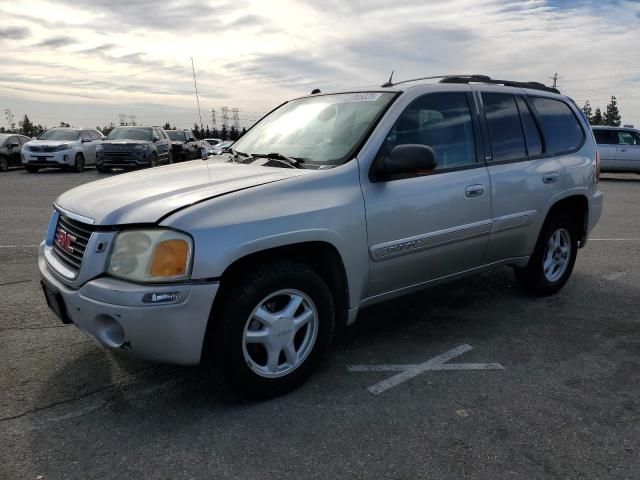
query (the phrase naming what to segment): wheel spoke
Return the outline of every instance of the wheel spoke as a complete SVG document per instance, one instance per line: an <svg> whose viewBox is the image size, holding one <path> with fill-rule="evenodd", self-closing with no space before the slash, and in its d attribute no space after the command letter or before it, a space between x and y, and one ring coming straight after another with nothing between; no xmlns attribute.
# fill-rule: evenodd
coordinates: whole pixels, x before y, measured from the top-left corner
<svg viewBox="0 0 640 480"><path fill-rule="evenodd" d="M296 364L298 360L298 354L293 343L293 341L292 341L284 347L284 351L287 361L291 366L296 365Z"/></svg>
<svg viewBox="0 0 640 480"><path fill-rule="evenodd" d="M267 348L267 370L273 373L277 372L278 367L279 363L279 360L281 349L273 347L271 348Z"/></svg>
<svg viewBox="0 0 640 480"><path fill-rule="evenodd" d="M273 314L269 312L262 306L258 308L254 314L254 318L258 320L261 323L266 326L270 326L276 321L277 317Z"/></svg>
<svg viewBox="0 0 640 480"><path fill-rule="evenodd" d="M302 296L295 295L291 295L289 303L286 306L281 313L286 317L293 318L296 312L299 308L303 300Z"/></svg>
<svg viewBox="0 0 640 480"><path fill-rule="evenodd" d="M265 329L258 330L248 330L245 334L245 339L247 343L255 343L266 344L268 339L268 331Z"/></svg>
<svg viewBox="0 0 640 480"><path fill-rule="evenodd" d="M295 330L296 332L302 327L308 323L313 317L314 315L312 311L308 309L306 309L299 315L293 319L294 321Z"/></svg>

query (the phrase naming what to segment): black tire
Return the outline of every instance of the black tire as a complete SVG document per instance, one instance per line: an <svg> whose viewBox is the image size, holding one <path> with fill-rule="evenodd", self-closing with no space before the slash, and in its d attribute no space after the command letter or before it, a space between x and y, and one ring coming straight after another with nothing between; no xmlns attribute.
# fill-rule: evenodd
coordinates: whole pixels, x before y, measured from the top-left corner
<svg viewBox="0 0 640 480"><path fill-rule="evenodd" d="M84 171L85 166L85 162L84 155L81 153L77 153L75 157L75 159L73 167L73 171L77 173L80 173Z"/></svg>
<svg viewBox="0 0 640 480"><path fill-rule="evenodd" d="M99 165L96 164L96 170L101 173L108 173L112 170L108 167L106 167Z"/></svg>
<svg viewBox="0 0 640 480"><path fill-rule="evenodd" d="M169 152L167 160L167 164L172 164L173 162L173 156L171 152Z"/></svg>
<svg viewBox="0 0 640 480"><path fill-rule="evenodd" d="M207 356L209 362L215 362L215 368L221 370L223 376L231 388L251 398L264 399L284 394L298 387L308 379L315 369L322 355L329 345L334 332L335 320L334 301L330 290L319 275L304 264L291 262L276 262L263 265L245 272L228 281L219 294L221 303L212 310L207 337L207 351L212 354ZM317 329L314 343L310 343L307 355L295 369L277 378L266 378L252 369L245 357L244 335L246 326L250 325L252 313L268 296L286 289L291 289L301 292L309 298L315 308ZM299 333L306 334L303 328L310 328L310 323L293 334L296 339ZM280 360L276 363L280 369Z"/></svg>
<svg viewBox="0 0 640 480"><path fill-rule="evenodd" d="M574 221L564 215L555 214L546 220L539 237L533 254L527 266L523 268L515 268L516 281L527 291L538 296L545 296L557 293L566 283L571 275L576 260L578 247L578 229ZM546 256L549 252L548 245L552 235L562 231L567 232L569 238L565 245L571 249L567 256L568 262L563 273L556 278L549 278L549 274L545 274L544 262Z"/></svg>
<svg viewBox="0 0 640 480"><path fill-rule="evenodd" d="M39 171L39 167L36 166L26 165L25 168L27 172L32 173L36 173Z"/></svg>
<svg viewBox="0 0 640 480"><path fill-rule="evenodd" d="M157 155L155 152L153 152L150 157L150 166L152 167L156 167L158 166L158 162Z"/></svg>
<svg viewBox="0 0 640 480"><path fill-rule="evenodd" d="M7 172L8 170L8 161L7 157L3 156L0 156L0 172Z"/></svg>

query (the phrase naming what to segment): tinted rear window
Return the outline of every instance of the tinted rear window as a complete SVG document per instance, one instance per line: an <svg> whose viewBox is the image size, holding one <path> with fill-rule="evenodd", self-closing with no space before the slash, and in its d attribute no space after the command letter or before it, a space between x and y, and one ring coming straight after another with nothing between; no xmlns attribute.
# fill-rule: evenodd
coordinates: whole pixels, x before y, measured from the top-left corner
<svg viewBox="0 0 640 480"><path fill-rule="evenodd" d="M543 135L545 139L546 149L545 153L550 154L556 154L573 151L580 147L584 140L584 134L578 120L568 105L561 101L549 98L535 97L532 100L540 119Z"/></svg>
<svg viewBox="0 0 640 480"><path fill-rule="evenodd" d="M524 158L527 156L526 153L524 137L514 95L502 94L495 94L483 93L482 98L488 126L493 156L493 161L506 161Z"/></svg>
<svg viewBox="0 0 640 480"><path fill-rule="evenodd" d="M607 130L603 130L597 129L599 130L594 130L594 135L596 139L597 144L606 145L613 145L618 143L618 136L616 131Z"/></svg>

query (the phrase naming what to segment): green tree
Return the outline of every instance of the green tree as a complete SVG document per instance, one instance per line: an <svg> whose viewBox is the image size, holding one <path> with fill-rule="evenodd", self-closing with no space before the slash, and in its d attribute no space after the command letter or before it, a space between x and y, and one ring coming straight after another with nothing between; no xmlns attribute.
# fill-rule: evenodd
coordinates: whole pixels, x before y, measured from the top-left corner
<svg viewBox="0 0 640 480"><path fill-rule="evenodd" d="M618 108L616 96L611 96L611 102L607 106L606 111L604 115L604 123L605 125L617 127L621 125L621 116Z"/></svg>
<svg viewBox="0 0 640 480"><path fill-rule="evenodd" d="M30 136L28 137L34 136L34 129L35 127L26 114L25 113L23 120L19 121L19 132L26 136Z"/></svg>
<svg viewBox="0 0 640 480"><path fill-rule="evenodd" d="M219 138L223 139L221 140L225 140L229 139L229 130L228 130L226 125L223 125L222 129L221 129Z"/></svg>
<svg viewBox="0 0 640 480"><path fill-rule="evenodd" d="M604 120L603 119L602 113L599 107L597 107L591 119L591 125L603 125Z"/></svg>
<svg viewBox="0 0 640 480"><path fill-rule="evenodd" d="M246 127L243 127L241 132L240 135L240 139L247 131Z"/></svg>
<svg viewBox="0 0 640 480"><path fill-rule="evenodd" d="M62 127L70 127L71 125L69 123L63 122L61 121L59 126Z"/></svg>
<svg viewBox="0 0 640 480"><path fill-rule="evenodd" d="M591 121L593 113L591 105L589 100L586 100L584 106L582 107L582 111L585 117L590 124L592 122Z"/></svg>
<svg viewBox="0 0 640 480"><path fill-rule="evenodd" d="M161 127L165 130L170 130L172 129L170 124L171 123L167 122Z"/></svg>

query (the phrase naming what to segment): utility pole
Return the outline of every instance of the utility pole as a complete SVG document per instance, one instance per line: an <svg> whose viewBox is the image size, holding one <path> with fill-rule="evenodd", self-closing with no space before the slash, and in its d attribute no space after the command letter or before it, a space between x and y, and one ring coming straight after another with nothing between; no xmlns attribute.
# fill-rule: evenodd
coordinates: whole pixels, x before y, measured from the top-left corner
<svg viewBox="0 0 640 480"><path fill-rule="evenodd" d="M228 107L225 106L221 108L222 120L222 124L223 128L227 128L228 130L229 124L229 111Z"/></svg>
<svg viewBox="0 0 640 480"><path fill-rule="evenodd" d="M234 108L232 109L233 117L233 125L236 130L238 130L240 125L239 116L239 110L238 108Z"/></svg>
<svg viewBox="0 0 640 480"><path fill-rule="evenodd" d="M119 120L119 125L121 126L125 126L126 124L126 120L127 116L126 115L121 113L122 114L118 114Z"/></svg>
<svg viewBox="0 0 640 480"><path fill-rule="evenodd" d="M215 108L213 108L211 109L212 121L212 129L216 130L216 115Z"/></svg>
<svg viewBox="0 0 640 480"><path fill-rule="evenodd" d="M203 127L203 123L201 115L197 86L196 79L193 57L190 57L192 65L192 69L194 84L196 99L197 100L198 112L200 121L200 125L201 129Z"/></svg>

